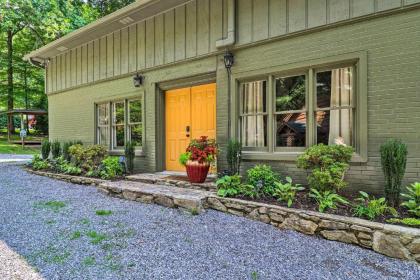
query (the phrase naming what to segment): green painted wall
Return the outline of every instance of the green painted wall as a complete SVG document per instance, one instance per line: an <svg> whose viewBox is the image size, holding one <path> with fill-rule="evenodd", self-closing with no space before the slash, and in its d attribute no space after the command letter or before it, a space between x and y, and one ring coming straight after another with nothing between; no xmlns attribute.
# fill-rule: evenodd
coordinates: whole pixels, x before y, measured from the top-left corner
<svg viewBox="0 0 420 280"><path fill-rule="evenodd" d="M405 180L406 184L420 179L420 90L419 78L420 74L420 53L418 47L420 43L420 34L417 29L420 24L420 9L414 9L394 14L291 37L268 41L263 44L252 44L234 50L236 61L233 71L234 75L268 67L280 66L355 52L367 52L368 63L368 162L353 164L348 174L348 179L353 187L378 192L382 191L383 179L379 161L379 146L385 139L393 137L402 139L409 146L409 158ZM205 57L143 72L146 77L145 87L137 89L133 89L131 76L119 79L111 80L55 94L49 95L50 138L62 140L80 139L87 143L94 143L94 103L115 99L136 93L136 90L145 92L145 135L146 139L145 156L137 159L136 163L138 171L153 171L158 169L163 156L161 143L163 127L160 114L157 110L161 104L161 95L159 85L168 84L172 81L186 79L192 76L212 73L217 80L217 139L224 151L227 135L227 74L223 66L222 55ZM303 183L305 174L296 168L294 162L270 161L271 165L283 175L290 176ZM225 165L224 152L219 159L219 169L223 169ZM243 163L244 170L254 165L255 161L247 161Z"/></svg>

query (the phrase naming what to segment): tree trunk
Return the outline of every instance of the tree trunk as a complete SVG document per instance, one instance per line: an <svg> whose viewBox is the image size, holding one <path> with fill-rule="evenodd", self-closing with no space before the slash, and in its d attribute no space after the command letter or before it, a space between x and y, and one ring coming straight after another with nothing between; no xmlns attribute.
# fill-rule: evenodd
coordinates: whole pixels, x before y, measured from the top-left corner
<svg viewBox="0 0 420 280"><path fill-rule="evenodd" d="M13 110L14 105L13 94L13 40L13 35L12 30L8 30L7 33L7 46L8 54L7 52L8 62L8 69L7 73L8 79L7 102L7 107L8 111ZM8 135L9 141L11 136L11 135L14 131L13 119L13 115L12 114L8 114Z"/></svg>

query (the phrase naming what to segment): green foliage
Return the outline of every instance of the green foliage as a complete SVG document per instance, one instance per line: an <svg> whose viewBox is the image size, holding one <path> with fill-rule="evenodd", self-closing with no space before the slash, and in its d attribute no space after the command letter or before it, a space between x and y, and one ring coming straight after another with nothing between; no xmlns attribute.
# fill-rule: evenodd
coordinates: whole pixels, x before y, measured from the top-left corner
<svg viewBox="0 0 420 280"><path fill-rule="evenodd" d="M407 150L407 146L399 140L391 139L386 141L380 148L381 160L382 169L384 174L386 183L385 186L385 193L386 199L391 206L396 207L400 204L400 196L402 181L405 173L407 158L408 151Z"/></svg>
<svg viewBox="0 0 420 280"><path fill-rule="evenodd" d="M82 172L82 170L78 167L66 161L63 156L60 156L50 161L50 167L53 171L70 175L80 175Z"/></svg>
<svg viewBox="0 0 420 280"><path fill-rule="evenodd" d="M41 151L42 157L44 160L48 159L50 152L51 146L51 142L48 140L46 139L42 141L41 147Z"/></svg>
<svg viewBox="0 0 420 280"><path fill-rule="evenodd" d="M388 223L399 224L403 224L408 226L419 227L420 227L420 219L416 218L405 218L401 219L397 218L392 218L387 220Z"/></svg>
<svg viewBox="0 0 420 280"><path fill-rule="evenodd" d="M78 167L82 169L82 171L86 172L98 169L100 164L104 159L107 154L107 150L104 146L98 145L94 145L85 147L79 144L77 144L70 147L68 151L71 157L71 161Z"/></svg>
<svg viewBox="0 0 420 280"><path fill-rule="evenodd" d="M101 216L108 216L112 214L112 211L110 210L99 210L95 211L96 215Z"/></svg>
<svg viewBox="0 0 420 280"><path fill-rule="evenodd" d="M34 155L34 156L30 164L34 170L44 170L49 168L50 166L48 162L49 161L44 160L38 155Z"/></svg>
<svg viewBox="0 0 420 280"><path fill-rule="evenodd" d="M354 206L354 212L356 216L361 217L366 217L371 220L373 220L378 217L386 214L387 213L391 214L394 216L398 216L397 211L392 207L388 206L386 201L383 197L376 199L374 196L370 197L366 192L360 191L360 197L354 201L360 202Z"/></svg>
<svg viewBox="0 0 420 280"><path fill-rule="evenodd" d="M80 238L81 237L81 233L80 231L76 231L72 233L70 237L70 240L75 240Z"/></svg>
<svg viewBox="0 0 420 280"><path fill-rule="evenodd" d="M242 184L241 181L241 176L237 175L228 176L224 176L216 181L217 189L218 189L217 194L222 197L233 197L241 195L254 198L258 195L257 194L254 187L251 185Z"/></svg>
<svg viewBox="0 0 420 280"><path fill-rule="evenodd" d="M348 204L349 202L343 197L339 195L332 191L319 191L315 188L311 188L309 196L314 199L317 203L319 207L319 212L323 212L328 209L337 209L337 205L340 204Z"/></svg>
<svg viewBox="0 0 420 280"><path fill-rule="evenodd" d="M89 231L86 235L91 239L90 242L95 245L101 244L100 243L108 238L107 235L98 233L95 231Z"/></svg>
<svg viewBox="0 0 420 280"><path fill-rule="evenodd" d="M58 211L65 207L66 207L66 203L61 201L57 201L51 200L53 201L39 202L35 203L34 206L36 208L46 209L51 210L54 212L60 212Z"/></svg>
<svg viewBox="0 0 420 280"><path fill-rule="evenodd" d="M248 184L252 185L257 190L258 194L272 196L276 187L275 182L279 181L278 175L273 171L270 166L266 165L257 165L247 171L247 180Z"/></svg>
<svg viewBox="0 0 420 280"><path fill-rule="evenodd" d="M227 151L227 156L226 154L228 166L228 171L230 175L239 174L240 170L241 160L242 150L242 146L240 142L236 140L232 139L231 138L228 142Z"/></svg>
<svg viewBox="0 0 420 280"><path fill-rule="evenodd" d="M126 169L131 175L134 171L134 167L135 149L136 143L130 141L126 143L125 148L125 155L126 163L125 161L126 167Z"/></svg>
<svg viewBox="0 0 420 280"><path fill-rule="evenodd" d="M186 164L189 160L191 156L191 152L184 152L186 153L182 153L179 158L179 163L184 166L186 165Z"/></svg>
<svg viewBox="0 0 420 280"><path fill-rule="evenodd" d="M53 159L57 158L61 156L61 145L59 141L56 140L51 143L51 152Z"/></svg>
<svg viewBox="0 0 420 280"><path fill-rule="evenodd" d="M292 179L291 177L286 177L286 183L279 182L275 182L275 188L274 193L273 195L280 201L287 202L288 207L292 207L291 206L295 198L297 192L300 191L304 190L304 187L303 187L298 184L293 184Z"/></svg>
<svg viewBox="0 0 420 280"><path fill-rule="evenodd" d="M407 208L409 213L412 214L417 217L420 217L420 183L416 182L406 187L407 191L407 192L402 194L402 195L406 200L401 205Z"/></svg>
<svg viewBox="0 0 420 280"><path fill-rule="evenodd" d="M62 148L62 155L63 155L65 160L69 162L71 161L71 156L69 152L69 148L74 145L79 144L79 145L83 145L83 143L79 140L77 141L72 141L64 142Z"/></svg>
<svg viewBox="0 0 420 280"><path fill-rule="evenodd" d="M322 192L327 191L336 191L343 188L347 185L343 178L348 167L354 150L352 147L340 145L330 145L318 144L307 149L303 155L299 156L297 164L297 167L312 171L307 178L310 187Z"/></svg>
<svg viewBox="0 0 420 280"><path fill-rule="evenodd" d="M102 179L112 179L123 174L123 168L120 162L118 157L114 157L108 156L102 161L100 170L99 174Z"/></svg>

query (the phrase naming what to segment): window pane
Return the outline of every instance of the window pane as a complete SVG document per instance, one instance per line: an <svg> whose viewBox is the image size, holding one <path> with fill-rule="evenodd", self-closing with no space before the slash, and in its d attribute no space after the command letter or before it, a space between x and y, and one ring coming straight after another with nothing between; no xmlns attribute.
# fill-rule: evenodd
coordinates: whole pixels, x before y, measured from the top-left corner
<svg viewBox="0 0 420 280"><path fill-rule="evenodd" d="M131 125L130 128L130 140L135 143L136 146L142 146L142 125L140 124L136 125Z"/></svg>
<svg viewBox="0 0 420 280"><path fill-rule="evenodd" d="M98 143L99 145L103 145L108 147L109 143L109 127L99 127L98 130Z"/></svg>
<svg viewBox="0 0 420 280"><path fill-rule="evenodd" d="M284 111L297 110L301 110L305 109L305 100L306 90L305 75L296 76L281 78L276 79L276 112Z"/></svg>
<svg viewBox="0 0 420 280"><path fill-rule="evenodd" d="M118 103L114 103L113 109L114 107L113 116L113 120L114 124L124 124L124 122L125 116L124 118L125 113L124 102L120 102Z"/></svg>
<svg viewBox="0 0 420 280"><path fill-rule="evenodd" d="M242 113L246 114L250 114L261 113L266 112L266 81L255 81L257 82L244 83L242 86Z"/></svg>
<svg viewBox="0 0 420 280"><path fill-rule="evenodd" d="M267 116L257 115L259 116L248 116L242 117L242 140L243 146L248 147L265 147L267 142Z"/></svg>
<svg viewBox="0 0 420 280"><path fill-rule="evenodd" d="M116 126L112 129L114 129L114 147L124 147L125 143L124 126L122 125L118 125L120 126Z"/></svg>
<svg viewBox="0 0 420 280"><path fill-rule="evenodd" d="M291 114L285 114L277 115L276 139L276 143L277 147L305 147L306 143L306 113L297 113Z"/></svg>
<svg viewBox="0 0 420 280"><path fill-rule="evenodd" d="M331 71L320 72L316 74L317 94L317 104L318 108L322 108L344 106L352 106L353 90L353 76L352 67L347 67L345 68L341 68L330 70Z"/></svg>
<svg viewBox="0 0 420 280"><path fill-rule="evenodd" d="M108 125L109 123L109 108L108 104L101 104L97 106L98 112L98 125Z"/></svg>
<svg viewBox="0 0 420 280"><path fill-rule="evenodd" d="M132 100L134 101L129 101L129 115L130 113L129 119L130 123L138 123L142 121L142 105L141 100Z"/></svg>
<svg viewBox="0 0 420 280"><path fill-rule="evenodd" d="M338 143L342 142L349 146L353 145L353 109L339 109L341 110L321 111L316 113L317 131L317 144L322 143L328 145L338 144Z"/></svg>

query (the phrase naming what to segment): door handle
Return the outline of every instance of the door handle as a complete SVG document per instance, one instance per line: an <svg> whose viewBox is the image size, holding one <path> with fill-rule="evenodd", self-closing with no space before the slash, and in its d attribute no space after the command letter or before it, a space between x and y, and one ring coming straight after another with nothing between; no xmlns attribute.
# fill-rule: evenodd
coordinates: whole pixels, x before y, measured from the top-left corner
<svg viewBox="0 0 420 280"><path fill-rule="evenodd" d="M186 126L186 137L190 137L190 126Z"/></svg>

